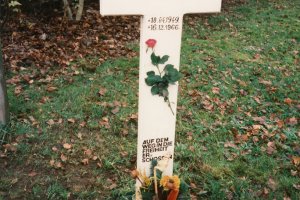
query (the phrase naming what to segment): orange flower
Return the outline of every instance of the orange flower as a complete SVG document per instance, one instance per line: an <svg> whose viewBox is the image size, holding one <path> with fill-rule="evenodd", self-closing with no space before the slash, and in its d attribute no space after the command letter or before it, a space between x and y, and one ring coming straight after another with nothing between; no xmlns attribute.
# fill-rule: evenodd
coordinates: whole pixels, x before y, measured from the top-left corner
<svg viewBox="0 0 300 200"><path fill-rule="evenodd" d="M180 184L180 180L178 176L163 176L161 180L160 179L160 184L164 189L165 190L179 190Z"/></svg>

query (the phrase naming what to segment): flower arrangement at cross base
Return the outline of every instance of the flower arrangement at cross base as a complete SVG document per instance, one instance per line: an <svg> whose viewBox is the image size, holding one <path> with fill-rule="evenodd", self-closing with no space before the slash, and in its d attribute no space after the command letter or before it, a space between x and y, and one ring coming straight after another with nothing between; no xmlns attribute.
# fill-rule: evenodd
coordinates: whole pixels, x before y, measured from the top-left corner
<svg viewBox="0 0 300 200"><path fill-rule="evenodd" d="M174 176L163 175L163 169L161 169L159 161L153 160L151 163L151 171L150 176L147 176L145 172L141 172L137 170L133 170L130 175L139 182L140 186L137 191L135 199L138 200L186 200L190 199L189 190L189 186L182 180L178 176L174 175Z"/></svg>

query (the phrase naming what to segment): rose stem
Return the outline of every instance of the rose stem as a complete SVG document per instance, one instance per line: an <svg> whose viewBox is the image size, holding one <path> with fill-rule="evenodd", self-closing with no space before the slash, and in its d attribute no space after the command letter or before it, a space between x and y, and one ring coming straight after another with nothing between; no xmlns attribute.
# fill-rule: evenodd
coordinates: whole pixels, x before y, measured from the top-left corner
<svg viewBox="0 0 300 200"><path fill-rule="evenodd" d="M173 110L171 106L171 104L168 98L167 101L167 102L170 109L173 115L175 115Z"/></svg>

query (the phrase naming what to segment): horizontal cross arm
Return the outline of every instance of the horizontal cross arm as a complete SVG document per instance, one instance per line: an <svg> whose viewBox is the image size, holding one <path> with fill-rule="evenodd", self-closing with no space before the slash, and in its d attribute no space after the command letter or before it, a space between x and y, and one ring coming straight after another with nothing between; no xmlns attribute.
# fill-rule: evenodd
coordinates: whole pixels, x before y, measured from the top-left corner
<svg viewBox="0 0 300 200"><path fill-rule="evenodd" d="M219 12L221 8L221 0L100 0L100 11L101 15L147 15L168 14L176 14L197 13L204 13Z"/></svg>

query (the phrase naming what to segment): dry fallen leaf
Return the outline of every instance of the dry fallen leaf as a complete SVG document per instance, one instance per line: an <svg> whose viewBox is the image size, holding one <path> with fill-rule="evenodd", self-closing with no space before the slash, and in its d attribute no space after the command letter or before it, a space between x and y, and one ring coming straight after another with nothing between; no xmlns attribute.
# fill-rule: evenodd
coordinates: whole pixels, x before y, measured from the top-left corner
<svg viewBox="0 0 300 200"><path fill-rule="evenodd" d="M90 159L86 158L81 161L83 165L88 165L89 164L89 160Z"/></svg>
<svg viewBox="0 0 300 200"><path fill-rule="evenodd" d="M58 87L50 86L49 86L45 89L49 92L52 92L58 89L56 88Z"/></svg>
<svg viewBox="0 0 300 200"><path fill-rule="evenodd" d="M293 184L293 187L298 190L300 190L300 184L295 185L297 184Z"/></svg>
<svg viewBox="0 0 300 200"><path fill-rule="evenodd" d="M190 186L192 189L196 189L197 188L196 184L191 182L190 185Z"/></svg>
<svg viewBox="0 0 300 200"><path fill-rule="evenodd" d="M16 148L17 145L10 144L7 144L3 145L3 146L6 151L15 152L17 151L17 146Z"/></svg>
<svg viewBox="0 0 300 200"><path fill-rule="evenodd" d="M69 123L75 123L75 119L71 118L67 120Z"/></svg>
<svg viewBox="0 0 300 200"><path fill-rule="evenodd" d="M298 120L294 117L290 118L289 117L286 121L286 123L292 126L297 125L298 124Z"/></svg>
<svg viewBox="0 0 300 200"><path fill-rule="evenodd" d="M227 148L228 147L235 148L236 150L237 146L233 143L235 142L229 141L228 141L224 143L224 147Z"/></svg>
<svg viewBox="0 0 300 200"><path fill-rule="evenodd" d="M221 93L220 92L220 88L217 87L213 87L212 89L212 93L217 94Z"/></svg>
<svg viewBox="0 0 300 200"><path fill-rule="evenodd" d="M265 124L267 118L264 116L260 116L262 117L253 117L252 119L255 121L260 123L261 124Z"/></svg>
<svg viewBox="0 0 300 200"><path fill-rule="evenodd" d="M103 117L101 120L100 122L99 120L99 125L102 126L104 126L106 128L110 128L110 126L109 121L107 117Z"/></svg>
<svg viewBox="0 0 300 200"><path fill-rule="evenodd" d="M63 144L63 147L66 149L71 149L72 147L72 145L67 143Z"/></svg>
<svg viewBox="0 0 300 200"><path fill-rule="evenodd" d="M108 187L110 188L108 189L112 190L118 186L116 185L118 184L114 183Z"/></svg>
<svg viewBox="0 0 300 200"><path fill-rule="evenodd" d="M52 151L56 152L57 150L58 152L58 148L55 146L53 146L52 149Z"/></svg>
<svg viewBox="0 0 300 200"><path fill-rule="evenodd" d="M268 184L267 182L268 187L274 191L276 190L278 184L276 183L274 179L270 178L269 177Z"/></svg>
<svg viewBox="0 0 300 200"><path fill-rule="evenodd" d="M296 156L292 156L292 160L293 164L297 166L300 165L300 157Z"/></svg>
<svg viewBox="0 0 300 200"><path fill-rule="evenodd" d="M121 151L120 153L122 157L127 157L128 156L128 152L124 151Z"/></svg>
<svg viewBox="0 0 300 200"><path fill-rule="evenodd" d="M287 105L291 105L293 101L293 100L289 98L285 98L287 99L284 99L284 103L289 104Z"/></svg>
<svg viewBox="0 0 300 200"><path fill-rule="evenodd" d="M112 110L110 111L114 114L116 114L120 111L120 107L118 106L116 107Z"/></svg>
<svg viewBox="0 0 300 200"><path fill-rule="evenodd" d="M53 160L50 160L49 164L51 165L49 166L54 166L55 162L55 160L51 159Z"/></svg>
<svg viewBox="0 0 300 200"><path fill-rule="evenodd" d="M47 122L48 126L49 124L50 126L55 124L55 121L52 119L51 119Z"/></svg>
<svg viewBox="0 0 300 200"><path fill-rule="evenodd" d="M28 175L29 177L33 177L37 175L38 174L34 171L30 172Z"/></svg>
<svg viewBox="0 0 300 200"><path fill-rule="evenodd" d="M63 162L67 161L67 157L63 154L62 153L60 157Z"/></svg>
<svg viewBox="0 0 300 200"><path fill-rule="evenodd" d="M99 92L97 93L101 96L104 96L107 91L107 89L105 88L100 88Z"/></svg>
<svg viewBox="0 0 300 200"><path fill-rule="evenodd" d="M86 155L90 157L92 154L92 150L88 149L87 149L84 151L84 155Z"/></svg>

